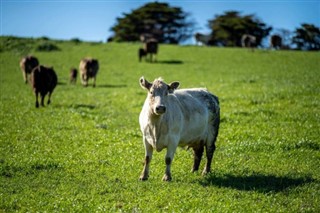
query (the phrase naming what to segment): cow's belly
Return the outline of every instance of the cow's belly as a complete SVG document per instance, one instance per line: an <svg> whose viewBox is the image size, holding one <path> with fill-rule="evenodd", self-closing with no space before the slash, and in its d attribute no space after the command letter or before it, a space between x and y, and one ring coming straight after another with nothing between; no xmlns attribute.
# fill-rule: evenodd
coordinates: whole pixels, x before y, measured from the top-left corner
<svg viewBox="0 0 320 213"><path fill-rule="evenodd" d="M195 118L185 125L183 130L180 135L179 147L180 146L191 146L194 144L198 143L203 140L205 142L208 134L208 122L206 118L204 117L198 117L200 118Z"/></svg>

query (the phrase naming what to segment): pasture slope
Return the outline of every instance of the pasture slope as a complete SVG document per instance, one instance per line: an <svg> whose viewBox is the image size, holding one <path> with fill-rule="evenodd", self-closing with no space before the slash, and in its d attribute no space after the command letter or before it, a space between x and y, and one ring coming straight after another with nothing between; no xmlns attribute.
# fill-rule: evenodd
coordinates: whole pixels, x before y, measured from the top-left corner
<svg viewBox="0 0 320 213"><path fill-rule="evenodd" d="M35 51L37 44L25 39L26 44L9 44L5 38L1 38L0 69L0 212L212 212L320 212L320 143L319 139L320 119L320 52L270 51L258 50L254 52L243 49L161 45L158 57L158 63L152 64L138 61L137 51L141 44L127 43L86 43L59 41L50 41L59 47L60 51L42 52ZM166 82L179 80L182 88L193 87L206 87L220 97L222 121L212 168L213 172L203 178L200 173L191 173L192 161L192 150L178 149L172 166L173 182L161 182L165 167L164 159L165 151L154 154L149 181L138 182L144 159L144 150L137 119L147 92L140 88L138 80L143 75L149 80L162 76ZM27 52L37 56L41 64L53 66L58 75L59 83L53 94L51 105L36 109L34 96L29 85L24 84L19 66L20 57ZM98 59L100 64L96 88L83 88L78 78L77 85L68 85L69 68L78 66L83 56L91 56ZM203 158L201 170L205 162Z"/></svg>

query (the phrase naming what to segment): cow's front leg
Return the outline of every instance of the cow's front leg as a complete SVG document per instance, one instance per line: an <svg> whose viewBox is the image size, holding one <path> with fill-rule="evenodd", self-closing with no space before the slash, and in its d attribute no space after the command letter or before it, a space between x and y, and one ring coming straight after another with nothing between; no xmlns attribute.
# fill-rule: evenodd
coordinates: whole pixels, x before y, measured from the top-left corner
<svg viewBox="0 0 320 213"><path fill-rule="evenodd" d="M145 156L144 167L140 176L139 179L140 180L144 181L148 179L149 175L149 167L152 157L153 151L153 147L148 143L146 139L144 139L145 152Z"/></svg>
<svg viewBox="0 0 320 213"><path fill-rule="evenodd" d="M88 83L87 75L86 74L82 74L82 79L81 77L82 81L82 85L86 87L87 87Z"/></svg>
<svg viewBox="0 0 320 213"><path fill-rule="evenodd" d="M170 148L170 145L167 149L167 153L165 158L166 168L165 173L162 179L164 181L170 181L172 180L171 171L171 164L173 160L175 151L176 150L176 146L171 146Z"/></svg>

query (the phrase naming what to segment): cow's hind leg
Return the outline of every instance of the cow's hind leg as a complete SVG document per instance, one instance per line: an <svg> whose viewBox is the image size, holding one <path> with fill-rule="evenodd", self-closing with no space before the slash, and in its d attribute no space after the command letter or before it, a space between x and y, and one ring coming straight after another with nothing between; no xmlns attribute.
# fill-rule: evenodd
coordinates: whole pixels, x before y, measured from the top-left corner
<svg viewBox="0 0 320 213"><path fill-rule="evenodd" d="M48 106L51 102L51 96L52 92L51 90L48 94L48 99L47 104Z"/></svg>
<svg viewBox="0 0 320 213"><path fill-rule="evenodd" d="M94 76L93 79L93 87L97 86L96 85L96 76Z"/></svg>
<svg viewBox="0 0 320 213"><path fill-rule="evenodd" d="M46 94L45 93L41 93L40 95L41 99L41 106L44 106L44 99Z"/></svg>
<svg viewBox="0 0 320 213"><path fill-rule="evenodd" d="M202 173L202 175L206 175L206 174L210 173L212 160L214 152L216 148L215 143L215 141L213 141L212 144L209 145L208 143L206 146L206 152L207 160L206 165Z"/></svg>
<svg viewBox="0 0 320 213"><path fill-rule="evenodd" d="M36 102L35 105L37 109L39 107L39 103L38 99L39 93L37 92L35 92L36 100Z"/></svg>
<svg viewBox="0 0 320 213"><path fill-rule="evenodd" d="M192 170L192 172L198 171L199 167L202 157L204 151L204 147L203 144L198 145L200 146L193 147L194 155L194 162Z"/></svg>
<svg viewBox="0 0 320 213"><path fill-rule="evenodd" d="M24 81L27 85L28 81L28 77L26 71L22 71Z"/></svg>

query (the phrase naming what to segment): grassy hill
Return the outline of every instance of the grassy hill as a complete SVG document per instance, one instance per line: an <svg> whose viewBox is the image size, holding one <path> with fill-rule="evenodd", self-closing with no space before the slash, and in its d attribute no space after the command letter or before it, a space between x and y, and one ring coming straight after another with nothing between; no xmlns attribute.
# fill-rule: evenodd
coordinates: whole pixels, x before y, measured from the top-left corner
<svg viewBox="0 0 320 213"><path fill-rule="evenodd" d="M108 212L113 211L138 212L320 212L320 142L319 138L320 120L320 56L318 52L273 51L259 50L252 52L245 49L161 45L157 63L138 62L137 50L141 45L134 43L88 43L76 41L52 41L45 38L32 39L1 37L0 60L0 211L9 212L15 211L82 212ZM164 159L165 151L154 153L149 181L143 182L137 181L143 165L144 151L138 118L146 93L137 82L142 75L151 81L160 76L167 82L179 80L181 88L196 87L206 87L220 98L222 121L212 168L212 174L202 177L200 173L190 173L193 159L191 150L178 149L172 167L173 182L161 182L165 167ZM19 65L20 57L28 53L35 55L42 65L53 66L58 75L59 84L53 94L51 106L35 109L35 99L30 86L24 84ZM79 78L76 86L68 84L69 68L78 66L81 58L86 56L97 58L100 64L96 88L82 88ZM39 47L49 44L56 46L58 51L40 51ZM203 158L201 170L205 162Z"/></svg>

